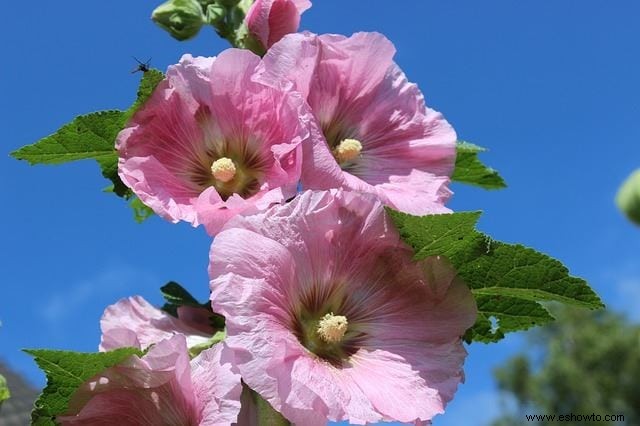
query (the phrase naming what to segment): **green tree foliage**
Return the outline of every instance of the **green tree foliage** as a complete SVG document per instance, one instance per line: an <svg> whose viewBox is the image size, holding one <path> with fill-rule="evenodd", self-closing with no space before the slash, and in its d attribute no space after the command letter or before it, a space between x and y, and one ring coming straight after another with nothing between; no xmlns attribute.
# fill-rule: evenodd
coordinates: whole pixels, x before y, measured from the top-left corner
<svg viewBox="0 0 640 426"><path fill-rule="evenodd" d="M0 405L1 407L3 401L7 400L10 396L10 392L5 378L1 375L0 376Z"/></svg>
<svg viewBox="0 0 640 426"><path fill-rule="evenodd" d="M588 425L640 425L640 333L640 326L629 322L622 316L606 311L595 312L564 307L552 310L558 321L531 334L526 352L515 356L494 372L500 389L516 399L518 407L516 412L509 412L494 422L494 426L536 424L525 419L525 414L602 415L602 422L590 421ZM603 417L608 414L624 414L624 422L606 422ZM551 425L567 425L571 422L547 421L538 424Z"/></svg>

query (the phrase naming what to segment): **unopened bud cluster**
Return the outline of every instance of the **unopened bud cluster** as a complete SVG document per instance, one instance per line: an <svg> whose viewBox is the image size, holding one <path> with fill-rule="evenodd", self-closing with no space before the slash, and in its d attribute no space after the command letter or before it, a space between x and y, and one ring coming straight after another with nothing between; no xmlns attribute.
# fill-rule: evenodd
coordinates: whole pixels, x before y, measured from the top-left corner
<svg viewBox="0 0 640 426"><path fill-rule="evenodd" d="M152 16L152 20L158 25L167 31L173 37L179 40L186 40L192 38L197 35L205 21L205 16L201 4L196 0L168 0L153 11Z"/></svg>
<svg viewBox="0 0 640 426"><path fill-rule="evenodd" d="M228 39L235 45L237 44L238 33L247 11L253 2L252 0L168 0L153 11L152 20L176 39L182 41L194 38L205 24L212 25L221 36Z"/></svg>

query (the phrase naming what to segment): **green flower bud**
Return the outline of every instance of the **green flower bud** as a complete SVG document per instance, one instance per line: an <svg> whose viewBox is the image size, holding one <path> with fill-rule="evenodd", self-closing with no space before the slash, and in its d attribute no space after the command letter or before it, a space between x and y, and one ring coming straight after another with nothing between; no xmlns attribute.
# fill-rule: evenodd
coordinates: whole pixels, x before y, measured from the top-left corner
<svg viewBox="0 0 640 426"><path fill-rule="evenodd" d="M632 221L640 226L640 168L634 172L631 175L624 183L619 190L616 198L616 202L621 211Z"/></svg>
<svg viewBox="0 0 640 426"><path fill-rule="evenodd" d="M195 36L205 22L205 17L199 2L196 0L169 0L155 9L152 14L152 20L158 25L167 31L175 38L181 41L189 39Z"/></svg>
<svg viewBox="0 0 640 426"><path fill-rule="evenodd" d="M229 8L236 6L241 0L217 0L217 2L224 6L224 7Z"/></svg>
<svg viewBox="0 0 640 426"><path fill-rule="evenodd" d="M206 19L208 23L214 26L219 22L225 18L227 11L223 6L216 4L207 5L206 12L207 10Z"/></svg>
<svg viewBox="0 0 640 426"><path fill-rule="evenodd" d="M206 10L208 6L216 3L216 0L197 0L201 6L202 8L202 10Z"/></svg>

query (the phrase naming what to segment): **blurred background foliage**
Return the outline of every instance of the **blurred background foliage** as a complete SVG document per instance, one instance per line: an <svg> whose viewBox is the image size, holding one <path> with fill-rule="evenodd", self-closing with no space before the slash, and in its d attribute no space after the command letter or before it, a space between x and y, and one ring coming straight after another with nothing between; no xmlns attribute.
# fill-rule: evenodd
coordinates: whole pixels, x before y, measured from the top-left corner
<svg viewBox="0 0 640 426"><path fill-rule="evenodd" d="M529 333L526 350L513 356L503 365L494 370L495 379L506 400L515 401L515 404L503 404L503 414L493 422L493 426L532 425L532 421L526 421L525 414L595 414L603 416L607 414L624 414L624 423L588 421L588 425L609 424L640 425L640 325L632 323L623 316L608 310L593 312L553 305L552 310L558 321ZM540 424L571 424L567 422L540 422Z"/></svg>

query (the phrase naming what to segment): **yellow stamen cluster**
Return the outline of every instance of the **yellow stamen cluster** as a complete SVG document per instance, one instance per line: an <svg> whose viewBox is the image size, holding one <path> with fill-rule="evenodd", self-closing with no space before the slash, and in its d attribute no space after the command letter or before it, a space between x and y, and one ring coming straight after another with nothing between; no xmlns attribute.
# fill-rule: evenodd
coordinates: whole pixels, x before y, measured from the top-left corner
<svg viewBox="0 0 640 426"><path fill-rule="evenodd" d="M224 183L231 181L235 177L236 173L236 167L234 163L230 158L222 157L212 163L211 167L211 171L215 179L220 181Z"/></svg>
<svg viewBox="0 0 640 426"><path fill-rule="evenodd" d="M358 157L361 152L363 147L360 141L353 139L344 139L334 150L334 154L338 162L341 163L351 161Z"/></svg>
<svg viewBox="0 0 640 426"><path fill-rule="evenodd" d="M346 316L336 315L332 313L328 313L319 321L317 331L318 335L327 343L338 343L343 339L348 327L348 322Z"/></svg>

